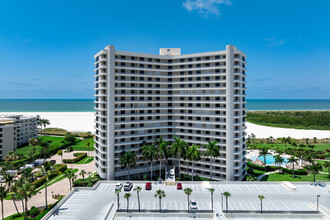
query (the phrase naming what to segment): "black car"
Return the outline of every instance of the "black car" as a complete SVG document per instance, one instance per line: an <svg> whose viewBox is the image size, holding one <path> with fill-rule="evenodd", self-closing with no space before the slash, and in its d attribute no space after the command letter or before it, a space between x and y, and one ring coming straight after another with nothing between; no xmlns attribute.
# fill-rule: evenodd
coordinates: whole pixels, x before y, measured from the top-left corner
<svg viewBox="0 0 330 220"><path fill-rule="evenodd" d="M50 162L52 165L56 164L56 160L50 160Z"/></svg>

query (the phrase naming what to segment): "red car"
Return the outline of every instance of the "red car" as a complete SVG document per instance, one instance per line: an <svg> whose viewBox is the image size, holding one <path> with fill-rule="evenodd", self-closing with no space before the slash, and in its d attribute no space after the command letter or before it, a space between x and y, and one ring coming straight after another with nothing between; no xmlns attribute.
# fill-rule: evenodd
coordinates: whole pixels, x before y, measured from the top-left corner
<svg viewBox="0 0 330 220"><path fill-rule="evenodd" d="M147 190L151 190L152 186L151 187L151 182L147 182L145 188Z"/></svg>
<svg viewBox="0 0 330 220"><path fill-rule="evenodd" d="M177 190L182 190L182 184L181 183L177 183Z"/></svg>

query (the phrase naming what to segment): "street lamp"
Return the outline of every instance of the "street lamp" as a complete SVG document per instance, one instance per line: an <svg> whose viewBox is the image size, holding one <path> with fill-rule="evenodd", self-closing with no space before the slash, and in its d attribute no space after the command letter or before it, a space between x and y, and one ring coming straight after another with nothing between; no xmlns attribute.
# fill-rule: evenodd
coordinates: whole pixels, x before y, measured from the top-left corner
<svg viewBox="0 0 330 220"><path fill-rule="evenodd" d="M224 193L221 193L221 205L223 211L223 199Z"/></svg>
<svg viewBox="0 0 330 220"><path fill-rule="evenodd" d="M320 195L317 195L317 211L319 211L319 199Z"/></svg>
<svg viewBox="0 0 330 220"><path fill-rule="evenodd" d="M51 191L52 195L52 198L54 198L53 195L53 191Z"/></svg>

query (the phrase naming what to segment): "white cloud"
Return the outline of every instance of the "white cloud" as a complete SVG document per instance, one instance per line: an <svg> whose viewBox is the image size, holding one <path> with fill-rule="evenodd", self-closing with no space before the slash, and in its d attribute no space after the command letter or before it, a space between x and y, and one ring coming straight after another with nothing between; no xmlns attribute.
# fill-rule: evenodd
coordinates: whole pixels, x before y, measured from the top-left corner
<svg viewBox="0 0 330 220"><path fill-rule="evenodd" d="M282 46L287 40L286 38L280 39L278 39L274 37L273 38L265 39L266 42L268 42L268 45L266 46L271 47Z"/></svg>
<svg viewBox="0 0 330 220"><path fill-rule="evenodd" d="M230 0L185 0L184 4L183 2L183 7L190 12L195 10L199 13L204 16L210 15L214 15L218 16L221 15L221 11L220 13L218 6L223 4L226 5L231 5L231 4Z"/></svg>

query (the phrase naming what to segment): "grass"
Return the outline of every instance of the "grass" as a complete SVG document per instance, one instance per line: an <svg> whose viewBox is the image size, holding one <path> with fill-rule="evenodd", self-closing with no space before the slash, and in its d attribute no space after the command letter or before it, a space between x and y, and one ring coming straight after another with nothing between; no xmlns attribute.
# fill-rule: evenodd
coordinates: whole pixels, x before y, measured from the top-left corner
<svg viewBox="0 0 330 220"><path fill-rule="evenodd" d="M46 135L50 135L65 136L65 135L68 131L64 129L60 128L47 128L42 130L43 134L45 132ZM79 137L85 137L87 134L87 132L69 132L76 135Z"/></svg>
<svg viewBox="0 0 330 220"><path fill-rule="evenodd" d="M94 151L94 141L92 138L90 139L83 140L77 139L77 142L73 145L71 146L74 151ZM90 142L90 147L87 147L87 142Z"/></svg>
<svg viewBox="0 0 330 220"><path fill-rule="evenodd" d="M313 180L313 175L310 174L306 175L295 175L295 178L293 178L291 174L274 173L263 177L261 180L262 181L308 181L312 182ZM329 180L326 174L317 174L316 176L316 180L329 181Z"/></svg>
<svg viewBox="0 0 330 220"><path fill-rule="evenodd" d="M270 149L276 150L278 148L282 151L284 152L285 148L285 144L255 144L255 146L260 147L268 147ZM316 147L313 148L314 151L322 151L327 153L326 150L330 148L330 144L312 144ZM293 145L287 144L287 149L291 148L294 149ZM311 149L307 147L303 149ZM298 147L296 147L296 149L301 149Z"/></svg>
<svg viewBox="0 0 330 220"><path fill-rule="evenodd" d="M322 171L323 172L324 172L328 173L328 168L325 168L323 165L325 162L326 161L319 160L315 160L317 163L322 165Z"/></svg>
<svg viewBox="0 0 330 220"><path fill-rule="evenodd" d="M260 111L256 112L247 112L247 121L256 124L274 127L302 129L330 130L330 125L329 121L330 115L330 111Z"/></svg>
<svg viewBox="0 0 330 220"><path fill-rule="evenodd" d="M94 159L94 157L87 157L83 159L76 163L74 164L87 164L93 161Z"/></svg>

